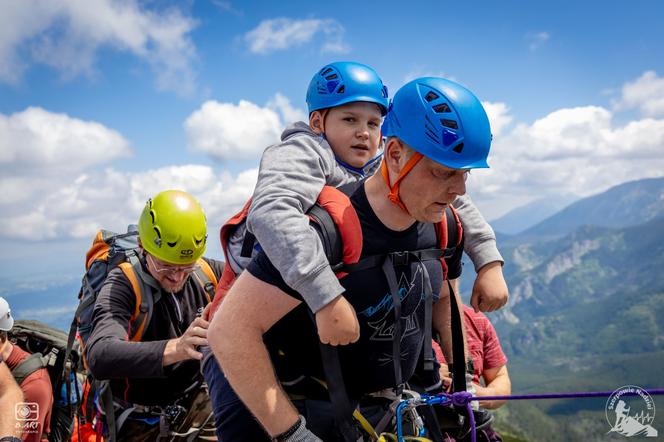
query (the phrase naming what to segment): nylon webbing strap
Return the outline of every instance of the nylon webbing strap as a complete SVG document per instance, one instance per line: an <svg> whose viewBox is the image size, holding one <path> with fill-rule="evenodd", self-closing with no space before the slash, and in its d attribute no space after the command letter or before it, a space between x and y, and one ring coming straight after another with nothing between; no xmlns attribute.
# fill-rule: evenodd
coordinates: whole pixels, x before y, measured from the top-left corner
<svg viewBox="0 0 664 442"><path fill-rule="evenodd" d="M44 359L41 353L35 353L30 355L23 361L12 370L11 372L16 381L17 384L21 385L26 378L33 373L38 370L46 366Z"/></svg>
<svg viewBox="0 0 664 442"><path fill-rule="evenodd" d="M439 249L430 249L417 251L395 252L388 254L394 256L398 256L397 260L401 260L404 262L395 262L394 265L407 264L413 261L420 261L437 260L446 257L448 252L447 250ZM356 263L344 265L340 270L350 273L377 267L382 265L386 255L374 255L363 258Z"/></svg>
<svg viewBox="0 0 664 442"><path fill-rule="evenodd" d="M401 339L402 335L401 318L401 300L398 285L394 268L392 254L388 254L385 258L382 269L386 277L393 302L395 323L394 323L392 343L393 357L393 363L395 379L395 385L399 385L403 383L401 365Z"/></svg>
<svg viewBox="0 0 664 442"><path fill-rule="evenodd" d="M425 304L425 312L423 353L424 351L423 360L424 370L430 371L434 369L434 356L432 346L432 320L433 298L433 292L428 271L426 267L423 263L419 263L422 269L424 280Z"/></svg>
<svg viewBox="0 0 664 442"><path fill-rule="evenodd" d="M327 386L328 393L334 410L336 424L337 424L345 442L357 442L358 438L352 436L358 434L353 422L353 414L354 408L350 400L346 389L337 347L319 342L320 353ZM315 327L316 327L315 315L309 308L307 311Z"/></svg>
<svg viewBox="0 0 664 442"><path fill-rule="evenodd" d="M117 442L117 429L114 411L113 398L109 381L101 381L101 385L99 389L101 405L106 417L106 423L108 427L108 442Z"/></svg>
<svg viewBox="0 0 664 442"><path fill-rule="evenodd" d="M444 442L445 440L441 431L439 422L432 406L430 405L424 405L426 406L420 407L420 411L429 425L426 426L429 431L428 436L435 442Z"/></svg>
<svg viewBox="0 0 664 442"><path fill-rule="evenodd" d="M252 256L252 252L256 239L255 235L247 230L246 230L241 249L240 256L244 258L249 258Z"/></svg>
<svg viewBox="0 0 664 442"><path fill-rule="evenodd" d="M451 282L447 280L449 290L451 317L452 350L453 362L452 372L453 378L453 392L466 391L466 379L465 354L461 320L458 303Z"/></svg>

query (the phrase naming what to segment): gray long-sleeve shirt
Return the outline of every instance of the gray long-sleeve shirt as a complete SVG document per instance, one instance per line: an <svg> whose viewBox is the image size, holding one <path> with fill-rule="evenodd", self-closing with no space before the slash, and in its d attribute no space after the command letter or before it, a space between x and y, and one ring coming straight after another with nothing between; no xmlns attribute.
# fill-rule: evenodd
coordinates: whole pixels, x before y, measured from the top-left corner
<svg viewBox="0 0 664 442"><path fill-rule="evenodd" d="M360 180L375 173L380 165L380 161L371 162L363 171L352 171L338 164L331 148L325 138L314 133L306 123L298 122L283 131L281 143L270 146L265 150L261 160L258 178L247 220L246 229L253 233L270 260L280 272L286 283L300 294L313 312L317 312L344 291L330 267L321 244L305 213L314 205L324 185L337 187ZM468 197L458 197L454 204L461 220L466 238L465 249L478 269L490 262L503 260L497 249L494 232ZM238 272L248 264L248 260L239 257L246 226L241 226L232 236L229 246L229 264Z"/></svg>

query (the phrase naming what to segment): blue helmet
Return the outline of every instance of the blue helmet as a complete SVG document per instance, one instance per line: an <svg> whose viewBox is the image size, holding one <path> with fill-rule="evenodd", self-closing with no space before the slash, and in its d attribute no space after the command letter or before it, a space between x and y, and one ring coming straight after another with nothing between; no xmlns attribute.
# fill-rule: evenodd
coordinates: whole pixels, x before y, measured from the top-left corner
<svg viewBox="0 0 664 442"><path fill-rule="evenodd" d="M375 70L366 65L354 62L335 62L327 65L314 75L308 87L306 99L309 113L319 110L359 101L375 103L379 106L383 115L387 113L388 99L387 89Z"/></svg>
<svg viewBox="0 0 664 442"><path fill-rule="evenodd" d="M487 159L492 139L488 117L479 99L471 91L456 83L442 78L424 77L409 82L396 92L382 127L383 136L395 136L423 155L445 166L455 169L488 168Z"/></svg>

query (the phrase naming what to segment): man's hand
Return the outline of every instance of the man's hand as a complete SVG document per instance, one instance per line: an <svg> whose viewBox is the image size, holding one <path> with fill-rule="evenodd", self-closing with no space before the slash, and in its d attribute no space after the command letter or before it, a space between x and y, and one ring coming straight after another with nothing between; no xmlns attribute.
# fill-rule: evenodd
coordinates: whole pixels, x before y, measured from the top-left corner
<svg viewBox="0 0 664 442"><path fill-rule="evenodd" d="M474 284L470 304L476 311L489 312L502 308L507 302L509 295L507 285L504 279L502 271L502 264L498 261L494 261L482 267L479 271Z"/></svg>
<svg viewBox="0 0 664 442"><path fill-rule="evenodd" d="M346 345L350 343L356 342L359 338L360 329L355 310L342 294L316 313L315 317L319 336L321 342L326 344L337 345Z"/></svg>
<svg viewBox="0 0 664 442"><path fill-rule="evenodd" d="M196 347L208 345L207 336L207 330L209 326L209 322L205 320L201 317L197 317L190 325L182 336L168 341L164 350L163 365L166 366L184 360L191 359L202 360L203 354L198 351Z"/></svg>

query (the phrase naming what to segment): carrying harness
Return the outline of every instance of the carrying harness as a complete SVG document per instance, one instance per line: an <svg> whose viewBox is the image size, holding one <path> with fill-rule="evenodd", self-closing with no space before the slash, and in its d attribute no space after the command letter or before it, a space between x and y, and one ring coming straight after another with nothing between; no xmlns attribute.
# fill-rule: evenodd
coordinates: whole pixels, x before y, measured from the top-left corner
<svg viewBox="0 0 664 442"><path fill-rule="evenodd" d="M380 266L387 280L394 308L395 326L392 350L394 375L400 386L396 392L399 397L403 392L403 379L400 360L402 327L401 322L401 301L394 266L419 265L426 261L436 260L440 262L446 281L448 269L445 259L451 257L461 243L463 230L456 211L449 205L446 210L444 219L435 225L438 247L423 250L401 251L361 258L363 240L360 222L349 197L362 182L336 188L329 186L324 187L316 203L307 213L318 233L331 268L339 279L351 273ZM320 348L328 392L335 411L335 420L346 440L356 442L359 437L355 421L359 422L366 430L368 423L350 402L343 378L337 347L321 343ZM238 276L230 265L229 243L233 233L245 223L251 204L251 198L241 210L224 224L220 231L220 239L226 262L211 311L212 315ZM432 324L433 292L426 266L420 265L424 273L425 309L425 319L423 344L424 370L433 370L435 357L432 348ZM453 360L465 361L461 321L454 292L448 280L452 315ZM454 391L465 391L465 363L453 364ZM243 259L251 257L256 243L255 236L246 230L240 255ZM309 311L311 317L315 324L313 312Z"/></svg>

